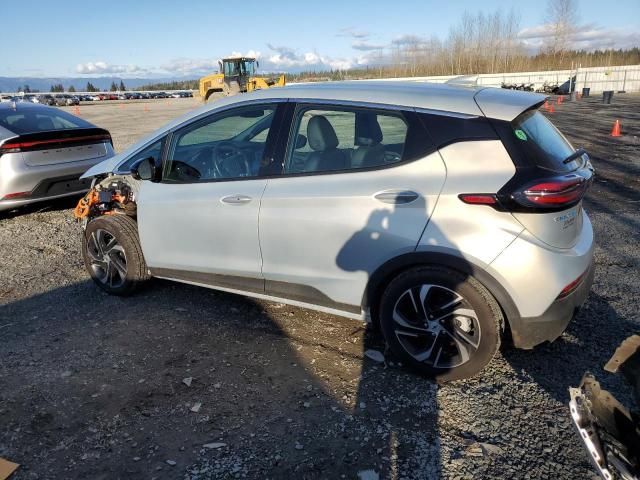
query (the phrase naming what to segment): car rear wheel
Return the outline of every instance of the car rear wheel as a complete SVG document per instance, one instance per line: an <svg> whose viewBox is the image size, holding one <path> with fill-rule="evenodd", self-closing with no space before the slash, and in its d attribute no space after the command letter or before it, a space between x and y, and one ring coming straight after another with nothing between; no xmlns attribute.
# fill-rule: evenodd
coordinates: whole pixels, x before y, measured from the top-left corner
<svg viewBox="0 0 640 480"><path fill-rule="evenodd" d="M136 222L129 217L121 215L99 217L89 222L85 231L82 251L85 265L91 277L100 288L111 294L118 295L128 295L132 293L150 278L139 241Z"/></svg>
<svg viewBox="0 0 640 480"><path fill-rule="evenodd" d="M390 349L404 364L439 382L468 378L480 372L492 359L500 345L500 330L503 320L501 309L490 293L474 278L444 267L426 266L411 269L400 274L389 283L382 297L380 307L380 324L383 335Z"/></svg>

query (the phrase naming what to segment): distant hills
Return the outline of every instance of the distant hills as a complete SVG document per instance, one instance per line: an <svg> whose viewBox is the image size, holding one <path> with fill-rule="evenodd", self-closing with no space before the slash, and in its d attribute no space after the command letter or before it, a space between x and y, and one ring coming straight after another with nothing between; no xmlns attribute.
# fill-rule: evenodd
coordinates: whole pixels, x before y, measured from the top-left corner
<svg viewBox="0 0 640 480"><path fill-rule="evenodd" d="M71 85L78 91L85 91L88 82L91 82L94 86L101 90L109 90L113 81L119 86L121 79L128 89L134 89L146 85L179 81L179 82L193 80L192 78L186 77L144 78L125 78L109 76L91 78L81 77L0 77L0 92L14 92L21 91L26 84L33 91L49 92L52 85L62 84L67 91Z"/></svg>

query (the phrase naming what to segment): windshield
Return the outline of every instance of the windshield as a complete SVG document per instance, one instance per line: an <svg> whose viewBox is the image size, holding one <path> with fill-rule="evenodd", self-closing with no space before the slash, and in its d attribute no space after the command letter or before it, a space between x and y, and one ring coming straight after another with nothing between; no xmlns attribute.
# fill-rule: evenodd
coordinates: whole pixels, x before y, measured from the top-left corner
<svg viewBox="0 0 640 480"><path fill-rule="evenodd" d="M252 60L235 60L231 61L225 61L224 68L224 72L225 76L233 76L246 75L250 76L254 75L255 71L255 62Z"/></svg>
<svg viewBox="0 0 640 480"><path fill-rule="evenodd" d="M574 149L568 141L544 115L536 110L530 110L517 117L512 123L514 140L529 158L542 167L558 171L570 171L580 167L581 156L565 165L563 161L573 153Z"/></svg>

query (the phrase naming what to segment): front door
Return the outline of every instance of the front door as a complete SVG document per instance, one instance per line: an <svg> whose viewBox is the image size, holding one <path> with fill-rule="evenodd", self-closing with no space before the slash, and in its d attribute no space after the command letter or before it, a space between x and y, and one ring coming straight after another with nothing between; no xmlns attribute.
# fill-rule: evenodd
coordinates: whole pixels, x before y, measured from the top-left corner
<svg viewBox="0 0 640 480"><path fill-rule="evenodd" d="M261 197L266 186L266 180L261 178L261 166L268 157L275 130L272 126L280 104L268 103L234 108L216 113L175 130L168 139L163 170L163 177L160 183L143 182L138 199L140 237L147 264L156 276L232 288L262 291L261 258L258 234L258 216Z"/></svg>

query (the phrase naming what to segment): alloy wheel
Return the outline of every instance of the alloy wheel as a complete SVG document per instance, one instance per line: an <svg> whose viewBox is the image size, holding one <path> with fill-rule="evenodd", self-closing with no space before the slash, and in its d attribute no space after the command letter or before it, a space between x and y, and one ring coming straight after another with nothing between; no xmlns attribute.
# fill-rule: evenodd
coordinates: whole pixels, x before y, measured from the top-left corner
<svg viewBox="0 0 640 480"><path fill-rule="evenodd" d="M124 249L118 242L115 236L106 230L102 229L96 229L87 239L87 250L89 255L91 268L95 275L95 278L100 282L112 288L117 288L123 285L126 279L127 273L127 264L126 255Z"/></svg>
<svg viewBox="0 0 640 480"><path fill-rule="evenodd" d="M393 311L393 322L395 335L405 351L418 361L437 369L451 369L467 363L477 350L480 344L481 330L476 312L462 295L446 287L429 284L423 284L408 289L398 298Z"/></svg>

